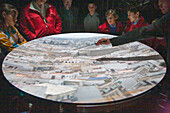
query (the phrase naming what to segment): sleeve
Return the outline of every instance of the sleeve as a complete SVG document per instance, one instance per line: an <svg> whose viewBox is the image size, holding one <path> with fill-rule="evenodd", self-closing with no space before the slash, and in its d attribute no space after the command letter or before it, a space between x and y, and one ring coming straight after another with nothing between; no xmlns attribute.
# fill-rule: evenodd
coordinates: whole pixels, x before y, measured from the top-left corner
<svg viewBox="0 0 170 113"><path fill-rule="evenodd" d="M101 25L99 26L98 27L98 32L102 32L102 25Z"/></svg>
<svg viewBox="0 0 170 113"><path fill-rule="evenodd" d="M21 30L23 34L28 40L32 40L35 39L36 35L35 33L34 35L34 33L30 31L28 27L30 23L29 24L29 20L26 18L25 11L25 10L21 13L20 18L20 32Z"/></svg>
<svg viewBox="0 0 170 113"><path fill-rule="evenodd" d="M13 28L17 31L17 36L19 37L23 37L24 39L24 41L18 44L21 45L27 42L24 37L20 34L17 28Z"/></svg>
<svg viewBox="0 0 170 113"><path fill-rule="evenodd" d="M169 20L169 15L167 16L168 15L164 16L156 22L147 26L135 29L125 34L125 33L122 35L116 38L114 38L110 39L110 40L112 44L112 46L116 46L122 44L135 41L138 41L150 38L151 36L166 37L170 37L170 30L168 25L170 21Z"/></svg>
<svg viewBox="0 0 170 113"><path fill-rule="evenodd" d="M98 17L98 27L100 24L100 19Z"/></svg>
<svg viewBox="0 0 170 113"><path fill-rule="evenodd" d="M7 36L4 34L0 33L0 42L3 46L3 47L8 49L8 51L12 51L15 47L14 48L13 43L11 43Z"/></svg>
<svg viewBox="0 0 170 113"><path fill-rule="evenodd" d="M61 33L62 27L62 21L60 16L56 9L55 8L56 21L56 27L57 33Z"/></svg>

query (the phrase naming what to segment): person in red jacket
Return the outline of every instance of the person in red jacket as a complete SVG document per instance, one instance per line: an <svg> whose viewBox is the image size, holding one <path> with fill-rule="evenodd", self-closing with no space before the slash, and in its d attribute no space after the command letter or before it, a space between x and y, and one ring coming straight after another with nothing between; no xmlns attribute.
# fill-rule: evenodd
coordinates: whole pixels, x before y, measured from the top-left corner
<svg viewBox="0 0 170 113"><path fill-rule="evenodd" d="M123 28L122 24L118 21L117 22L118 16L118 15L115 10L110 9L110 10L107 11L105 15L106 15L106 18L107 22L103 24L98 27L98 31L100 32L112 34L121 35L123 30Z"/></svg>
<svg viewBox="0 0 170 113"><path fill-rule="evenodd" d="M144 16L140 16L140 12L138 8L136 7L133 7L129 8L127 12L128 16L129 21L128 19L127 22L127 24L125 29L125 33L126 33L136 28L138 28L149 25L150 24L146 23L143 17Z"/></svg>
<svg viewBox="0 0 170 113"><path fill-rule="evenodd" d="M50 35L61 33L62 28L61 26L62 22L60 17L57 12L55 7L47 3L46 4L47 0L33 0L27 7L26 6L20 16L20 30L25 37L26 37L28 41L45 36Z"/></svg>
<svg viewBox="0 0 170 113"><path fill-rule="evenodd" d="M149 25L147 22L146 23L143 17L143 16L140 15L140 12L138 8L134 6L133 6L129 8L127 12L128 17L129 21L128 19L127 22L125 29L125 33L126 33L133 30L134 29L142 27ZM151 38L149 39L148 39L141 41L143 43L151 47L152 47L152 45L153 39Z"/></svg>

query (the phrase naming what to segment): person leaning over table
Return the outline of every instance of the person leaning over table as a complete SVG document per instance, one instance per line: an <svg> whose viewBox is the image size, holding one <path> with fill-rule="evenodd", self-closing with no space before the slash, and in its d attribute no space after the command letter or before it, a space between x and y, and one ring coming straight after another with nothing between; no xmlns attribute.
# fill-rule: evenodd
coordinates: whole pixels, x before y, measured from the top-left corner
<svg viewBox="0 0 170 113"><path fill-rule="evenodd" d="M104 38L99 40L96 44L98 47L98 45L107 44L112 44L112 46L116 46L122 44L128 43L129 42L138 41L150 38L151 36L162 37L166 38L167 46L167 56L166 60L167 66L167 74L169 74L170 70L170 0L159 0L159 6L161 10L164 15L157 21L154 23L144 27L138 28L135 29L127 33L117 37L117 38L108 39L104 39Z"/></svg>
<svg viewBox="0 0 170 113"><path fill-rule="evenodd" d="M15 26L15 25L17 21L18 12L16 8L12 5L8 4L2 4L0 7L0 42L1 50L3 57L4 57L11 51L15 48L16 48L22 44L27 42L26 41L23 37L19 32Z"/></svg>
<svg viewBox="0 0 170 113"><path fill-rule="evenodd" d="M50 35L61 33L62 28L61 26L62 22L60 17L56 9L53 5L47 3L46 4L47 0L34 0L26 7L25 7L20 16L20 31L22 31L22 34L26 37L28 41L45 36Z"/></svg>

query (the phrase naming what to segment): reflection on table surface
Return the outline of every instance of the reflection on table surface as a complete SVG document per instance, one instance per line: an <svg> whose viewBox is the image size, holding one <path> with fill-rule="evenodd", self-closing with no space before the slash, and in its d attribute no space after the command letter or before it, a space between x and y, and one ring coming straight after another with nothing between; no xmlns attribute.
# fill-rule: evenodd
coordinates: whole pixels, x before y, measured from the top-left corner
<svg viewBox="0 0 170 113"><path fill-rule="evenodd" d="M145 45L138 42L131 43L113 47L110 45L95 46L94 44L98 40L102 38L111 38L114 36L105 34L83 33L73 33L69 34L63 34L50 36L38 39L31 41L12 51L5 59L3 63L3 71L4 75L8 81L16 87L23 91L35 96L51 100L72 103L93 103L112 102L129 98L143 93L147 91L155 86L161 81L165 74L166 70L165 63L161 56L156 52L152 49Z"/></svg>

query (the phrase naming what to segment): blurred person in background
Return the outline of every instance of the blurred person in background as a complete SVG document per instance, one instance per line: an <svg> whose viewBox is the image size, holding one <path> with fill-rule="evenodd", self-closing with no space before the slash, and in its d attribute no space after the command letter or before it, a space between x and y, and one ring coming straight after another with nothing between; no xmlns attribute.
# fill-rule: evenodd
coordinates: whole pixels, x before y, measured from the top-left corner
<svg viewBox="0 0 170 113"><path fill-rule="evenodd" d="M89 13L87 15L84 20L84 30L86 31L93 32L97 32L98 31L98 27L100 24L100 20L98 16L100 15L96 12L97 7L93 2L89 2L91 3L88 3L88 9Z"/></svg>
<svg viewBox="0 0 170 113"><path fill-rule="evenodd" d="M62 32L72 32L76 31L80 29L80 24L79 26L80 22L80 19L78 19L79 17L79 12L78 8L74 7L72 7L72 0L62 0L63 2L63 7L60 8L59 13L61 17L62 21Z"/></svg>

